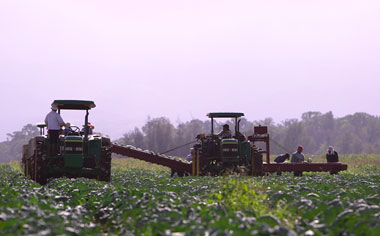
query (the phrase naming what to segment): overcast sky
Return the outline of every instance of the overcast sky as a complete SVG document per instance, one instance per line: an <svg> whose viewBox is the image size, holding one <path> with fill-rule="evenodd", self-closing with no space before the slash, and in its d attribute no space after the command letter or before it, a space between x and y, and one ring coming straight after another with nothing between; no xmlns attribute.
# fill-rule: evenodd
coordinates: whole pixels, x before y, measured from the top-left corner
<svg viewBox="0 0 380 236"><path fill-rule="evenodd" d="M206 119L206 113L212 111L240 111L245 113L247 119L253 120L271 117L277 122L290 118L298 118L306 111L331 111L338 117L357 112L364 112L380 116L380 0L245 0L185 0L118 0L98 1L92 0L34 1L0 0L0 105L1 112L0 141L6 140L6 134L22 128L25 124L43 121L54 99L81 99L94 100L97 106L90 114L90 119L97 130L109 135L114 140L135 126L141 127L149 117L168 117L174 123L195 118ZM63 119L80 126L83 122L84 112L63 112Z"/></svg>

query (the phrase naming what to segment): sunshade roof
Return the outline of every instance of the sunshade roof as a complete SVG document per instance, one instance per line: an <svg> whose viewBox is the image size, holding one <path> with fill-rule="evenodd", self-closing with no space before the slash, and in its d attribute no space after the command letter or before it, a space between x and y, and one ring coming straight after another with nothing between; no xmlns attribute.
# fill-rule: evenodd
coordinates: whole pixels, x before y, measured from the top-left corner
<svg viewBox="0 0 380 236"><path fill-rule="evenodd" d="M236 118L244 116L244 113L234 112L211 112L213 113L209 113L206 115L210 118Z"/></svg>
<svg viewBox="0 0 380 236"><path fill-rule="evenodd" d="M96 104L92 101L86 100L53 100L55 101L51 104L55 104L57 105L59 109L63 109L78 110L88 110L92 108L95 108Z"/></svg>
<svg viewBox="0 0 380 236"><path fill-rule="evenodd" d="M37 123L37 125L36 123L37 127L42 128L46 127L46 124L44 123Z"/></svg>

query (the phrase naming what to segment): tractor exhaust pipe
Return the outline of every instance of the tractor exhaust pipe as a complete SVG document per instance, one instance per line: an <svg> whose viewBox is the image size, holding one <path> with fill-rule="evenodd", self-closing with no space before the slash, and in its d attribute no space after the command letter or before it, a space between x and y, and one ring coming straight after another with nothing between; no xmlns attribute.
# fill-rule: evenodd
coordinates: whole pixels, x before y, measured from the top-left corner
<svg viewBox="0 0 380 236"><path fill-rule="evenodd" d="M88 125L88 117L89 113L87 108L86 113L85 120L84 135L84 141L87 141L88 139L89 128Z"/></svg>

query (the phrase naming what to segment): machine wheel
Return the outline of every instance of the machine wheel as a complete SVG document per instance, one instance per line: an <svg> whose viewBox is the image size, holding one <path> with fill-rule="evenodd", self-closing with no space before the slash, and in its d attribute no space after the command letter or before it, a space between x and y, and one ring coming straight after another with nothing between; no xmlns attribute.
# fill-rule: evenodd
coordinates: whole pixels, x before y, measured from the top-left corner
<svg viewBox="0 0 380 236"><path fill-rule="evenodd" d="M46 167L46 162L45 164L47 154L46 153L44 147L44 141L42 140L38 140L32 139L29 143L29 145L24 145L23 148L23 155L22 160L24 167L24 173L27 178L29 178L42 185L47 183L46 182L47 178ZM29 156L28 157L29 150L32 146L31 142L36 142L35 147L33 151L33 155Z"/></svg>
<svg viewBox="0 0 380 236"><path fill-rule="evenodd" d="M43 185L45 185L47 183L46 168L45 163L46 155L38 155L37 158L37 162L36 160L37 165L36 172L36 177L35 181L40 184Z"/></svg>
<svg viewBox="0 0 380 236"><path fill-rule="evenodd" d="M24 162L23 160L24 168L24 174L27 178L34 179L31 177L35 175L33 175L32 163L31 163L33 158L32 157L28 157L24 159L26 160Z"/></svg>
<svg viewBox="0 0 380 236"><path fill-rule="evenodd" d="M252 150L251 153L251 161L253 162L250 171L253 176L264 176L265 174L263 171L263 165L262 154L254 150Z"/></svg>
<svg viewBox="0 0 380 236"><path fill-rule="evenodd" d="M30 157L29 157L26 162L26 167L25 171L26 171L25 173L26 177L30 178L30 179L34 180L34 176L35 176L34 172L35 172L34 156Z"/></svg>
<svg viewBox="0 0 380 236"><path fill-rule="evenodd" d="M31 159L30 166L32 170L30 173L31 174L31 178L36 182L42 185L46 184L47 183L46 166L45 159L46 161L46 154L43 147L43 142L38 142L36 146L36 151L35 149L34 155Z"/></svg>
<svg viewBox="0 0 380 236"><path fill-rule="evenodd" d="M100 158L99 163L100 173L98 177L98 180L109 182L111 178L111 156L112 152L110 148L108 147L102 147L101 155Z"/></svg>

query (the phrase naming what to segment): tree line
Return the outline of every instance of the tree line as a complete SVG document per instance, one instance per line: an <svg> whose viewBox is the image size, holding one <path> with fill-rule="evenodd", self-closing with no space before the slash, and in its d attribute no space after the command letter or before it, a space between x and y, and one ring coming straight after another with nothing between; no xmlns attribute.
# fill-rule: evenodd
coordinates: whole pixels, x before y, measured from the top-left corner
<svg viewBox="0 0 380 236"><path fill-rule="evenodd" d="M271 143L271 154L277 154L294 151L298 145L303 145L305 153L317 155L322 155L331 144L340 154L356 154L360 153L367 154L380 154L380 117L371 115L366 113L357 113L339 118L335 118L332 112L328 112L324 114L320 112L307 112L302 114L301 119L289 119L276 124L272 118L267 118L263 120L250 121L242 117L240 124L240 130L244 135L249 136L253 134L253 127L259 125L268 126L269 133L273 141ZM211 124L210 120L204 121L197 119L175 125L166 117L157 117L159 118L148 119L144 126L140 128L137 127L130 131L126 132L123 136L115 141L121 144L132 145L136 147L162 153L175 147L194 141L196 136L201 133L209 134L211 129ZM38 129L35 125L28 124L21 129L21 131L16 131L11 134L7 134L8 140L0 143L0 162L6 162L12 160L21 160L21 152L23 144L27 144L29 139L39 133ZM190 144L168 153L168 155L186 156L193 144ZM220 131L223 124L228 123L232 129L234 122L232 119L225 122L215 122L215 132Z"/></svg>
<svg viewBox="0 0 380 236"><path fill-rule="evenodd" d="M8 162L13 160L17 160L20 161L22 156L22 147L24 144L28 144L29 140L33 137L39 135L39 131L37 127L31 124L26 124L20 131L16 131L10 134L7 134L7 141L1 142L0 143L0 162Z"/></svg>
<svg viewBox="0 0 380 236"><path fill-rule="evenodd" d="M269 133L272 140L271 145L271 154L277 154L287 152L292 153L298 145L303 145L305 153L316 155L324 154L329 146L333 146L340 154L376 153L380 153L380 117L375 116L364 113L357 113L340 118L334 118L333 113L329 112L323 114L320 112L307 112L302 114L301 119L289 119L277 124L272 118L267 118L263 120L250 121L242 117L240 124L240 130L244 135L249 136L253 134L253 127L259 125L268 126ZM175 126L165 117L149 119L141 129L137 128L124 134L118 141L123 144L129 144L143 149L147 149L161 153L172 148L191 141L195 139L196 135L202 133L210 134L211 126L211 122L195 119ZM170 153L171 155L186 156L189 152L189 148L193 145L188 145ZM221 127L224 123L218 122L215 126L215 131L221 131ZM233 120L225 122L233 126Z"/></svg>

